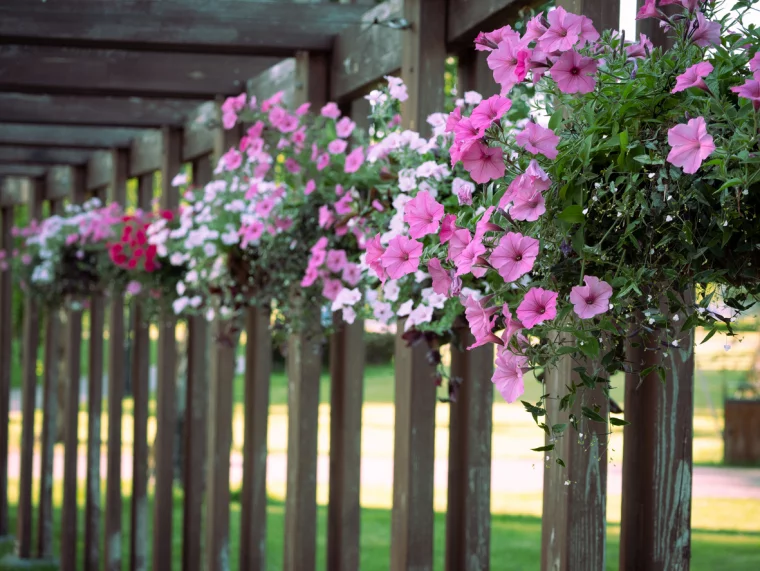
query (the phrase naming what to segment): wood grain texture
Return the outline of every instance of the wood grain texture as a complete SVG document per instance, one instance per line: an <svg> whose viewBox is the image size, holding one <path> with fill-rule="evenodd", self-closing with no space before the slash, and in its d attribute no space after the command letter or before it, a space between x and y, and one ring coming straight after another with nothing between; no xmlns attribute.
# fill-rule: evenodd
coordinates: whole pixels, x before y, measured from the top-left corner
<svg viewBox="0 0 760 571"><path fill-rule="evenodd" d="M295 59L294 106L310 101L312 108L315 112L323 106L328 101L328 67L329 61L327 55L307 52L297 52Z"/></svg>
<svg viewBox="0 0 760 571"><path fill-rule="evenodd" d="M748 465L756 465L760 463L760 411L760 400L756 399L737 400L728 398L724 403L724 409L725 425L723 433L724 447L724 460L725 464Z"/></svg>
<svg viewBox="0 0 760 571"><path fill-rule="evenodd" d="M294 106L296 83L296 67L295 58L288 58L255 77L251 78L247 81L247 89L248 93L255 96L260 100L268 98L280 91L284 91L283 104L287 107L293 108Z"/></svg>
<svg viewBox="0 0 760 571"><path fill-rule="evenodd" d="M163 136L160 130L141 131L140 134L131 140L129 147L129 168L128 173L130 177L137 177L150 174L161 169L161 164L163 153Z"/></svg>
<svg viewBox="0 0 760 571"><path fill-rule="evenodd" d="M264 571L266 567L266 509L267 499L266 488L267 442L270 380L272 367L272 341L270 327L270 308L248 308L246 318L246 331L247 335L245 381L245 411L241 513L241 521L240 562L241 568L250 571Z"/></svg>
<svg viewBox="0 0 760 571"><path fill-rule="evenodd" d="M9 530L8 521L8 469L9 419L12 353L12 329L8 327L0 327L0 537L8 535ZM10 268L0 273L0 319L2 323L10 323L12 311L12 274ZM13 207L0 207L0 250L7 251L12 250L14 240L11 232L14 222Z"/></svg>
<svg viewBox="0 0 760 571"><path fill-rule="evenodd" d="M82 165L86 163L90 155L89 151L85 150L66 149L51 147L30 147L0 146L0 163L19 164L50 165L62 164L65 165Z"/></svg>
<svg viewBox="0 0 760 571"><path fill-rule="evenodd" d="M333 317L336 330L330 340L330 453L329 498L327 521L327 568L336 571L358 570L360 558L360 529L361 517L360 492L362 413L365 357L364 323L361 319L351 324L345 324L337 312Z"/></svg>
<svg viewBox="0 0 760 571"><path fill-rule="evenodd" d="M40 311L36 302L30 296L25 296L22 346L22 427L20 457L19 489L16 532L18 557L29 558L32 552L32 524L33 512L32 503L33 465L35 434L35 418L37 378L37 356L40 334ZM44 189L44 179L33 179L28 203L29 215L31 219L41 220Z"/></svg>
<svg viewBox="0 0 760 571"><path fill-rule="evenodd" d="M44 125L9 122L0 124L0 144L7 145L28 146L39 146L92 149L126 148L130 145L131 141L146 131L142 129L128 128L91 127L56 125Z"/></svg>
<svg viewBox="0 0 760 571"><path fill-rule="evenodd" d="M90 157L86 167L86 185L87 191L92 192L104 193L110 183L113 170L113 154L109 151L98 150L93 152Z"/></svg>
<svg viewBox="0 0 760 571"><path fill-rule="evenodd" d="M494 353L492 345L485 345L469 351L465 348L475 342L468 329L460 329L458 342L461 346L451 345L451 376L462 380L456 402L450 403L448 497L446 523L446 571L487 571L490 567L490 544L491 522L490 500L491 484L491 438L493 423L493 385L491 378L493 373Z"/></svg>

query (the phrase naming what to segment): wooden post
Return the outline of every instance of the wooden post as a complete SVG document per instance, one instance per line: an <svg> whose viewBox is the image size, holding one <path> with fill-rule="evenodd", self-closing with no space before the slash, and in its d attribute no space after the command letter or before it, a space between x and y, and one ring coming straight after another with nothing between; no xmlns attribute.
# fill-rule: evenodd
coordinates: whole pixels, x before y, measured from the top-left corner
<svg viewBox="0 0 760 571"><path fill-rule="evenodd" d="M24 327L22 351L23 357L22 422L21 453L18 508L17 517L17 548L19 557L26 558L31 557L32 529L32 492L35 420L37 377L37 354L39 343L39 309L37 303L27 296L24 308ZM45 191L45 179L32 179L28 206L30 219L41 220L42 202Z"/></svg>
<svg viewBox="0 0 760 571"><path fill-rule="evenodd" d="M174 464L174 437L176 414L177 351L175 334L176 318L171 309L163 309L159 315L158 376L156 414L157 432L154 447L155 469L155 486L153 539L153 569L171 569L172 553L172 527ZM160 202L163 209L176 209L179 202L179 192L170 183L181 167L182 135L180 130L164 127L162 131L163 139L163 147L161 177L162 185Z"/></svg>
<svg viewBox="0 0 760 571"><path fill-rule="evenodd" d="M433 490L436 386L433 379L434 369L428 362L428 347L423 341L410 349L401 337L404 324L399 322L395 353L395 434L391 556L391 571L432 569L433 551ZM402 105L402 125L406 128L420 131L424 137L431 131L426 122L427 116L442 109L444 104L445 38L445 7L443 2L436 0L410 0L404 2L404 17L411 23L411 28L402 32L402 64L401 77L407 86L409 97Z"/></svg>
<svg viewBox="0 0 760 571"><path fill-rule="evenodd" d="M360 511L361 436L364 370L365 358L364 322L360 320L352 324L345 324L338 313L333 318L336 331L332 336L330 344L331 392L330 403L330 468L327 543L327 568L336 571L346 571L359 568L360 556Z"/></svg>
<svg viewBox="0 0 760 571"><path fill-rule="evenodd" d="M121 571L121 520L122 508L121 475L122 409L125 377L125 334L124 311L124 292L113 289L110 293L109 348L108 397L108 437L105 526L105 570L110 571ZM129 162L129 151L124 149L112 150L113 166L109 201L125 207Z"/></svg>
<svg viewBox="0 0 760 571"><path fill-rule="evenodd" d="M267 504L266 481L267 455L267 433L270 381L272 362L272 344L270 328L270 308L251 308L247 310L246 330L247 334L245 384L245 423L243 476L241 514L241 549L240 568L252 571L262 571L266 569L265 549L266 545L266 510Z"/></svg>
<svg viewBox="0 0 760 571"><path fill-rule="evenodd" d="M642 569L657 571L686 571L690 564L690 536L694 394L694 329L687 333L678 335L678 346L662 347L668 342L660 330L650 335L637 335L631 338L626 350L626 359L633 371L625 375L625 419L632 424L624 428L623 467L623 491L621 517L620 569L627 571ZM667 377L663 383L655 371L641 379L639 372L652 365L663 365ZM683 297L687 306L694 304L694 291L689 291ZM662 300L660 306L662 314L669 316L667 300ZM631 324L634 331L645 317L640 316L640 322ZM687 317L681 313L681 324Z"/></svg>
<svg viewBox="0 0 760 571"><path fill-rule="evenodd" d="M0 327L0 537L8 536L8 456L10 391L11 383L12 337L12 275L9 263L8 269L0 272L0 318L6 326ZM0 235L0 251L5 251L7 255L6 260L10 257L13 247L13 240L11 229L13 225L13 207L0 207L0 223L2 229Z"/></svg>
<svg viewBox="0 0 760 571"><path fill-rule="evenodd" d="M450 404L448 478L448 495L446 529L446 571L486 571L490 565L490 542L491 520L490 506L491 484L491 444L493 397L493 385L491 381L494 361L493 348L490 344L468 351L466 347L474 344L474 338L466 328L459 330L458 340L462 347L451 344L451 377L461 381L457 401Z"/></svg>
<svg viewBox="0 0 760 571"><path fill-rule="evenodd" d="M66 362L67 366L63 424L65 453L64 458L63 491L63 501L61 523L61 571L78 571L77 560L78 527L77 484L78 438L78 421L81 363L82 309L70 309L67 320L66 336L68 337ZM84 199L86 184L86 173L84 167L75 167L72 172L71 201L75 204L81 204Z"/></svg>
<svg viewBox="0 0 760 571"><path fill-rule="evenodd" d="M43 409L41 439L41 454L39 508L37 543L37 556L41 558L52 558L53 522L53 473L55 432L57 424L58 405L57 394L59 368L58 363L58 353L61 334L61 325L58 313L59 308L47 308L44 354L43 383ZM63 211L63 203L59 200L51 201L51 214L60 215Z"/></svg>
<svg viewBox="0 0 760 571"><path fill-rule="evenodd" d="M150 349L149 326L142 303L134 301L134 322L132 364L133 414L133 467L130 548L130 571L146 571L148 564L147 550L148 544L148 502L147 493L148 471L148 446L147 435L149 411L149 399ZM139 177L138 182L138 207L143 210L150 210L153 193L153 172Z"/></svg>
<svg viewBox="0 0 760 571"><path fill-rule="evenodd" d="M202 529L202 511L205 481L206 459L206 451L209 374L209 328L204 316L193 316L188 319L188 334L187 401L184 439L185 453L184 481L185 487L183 529L183 571L200 571L202 564L201 551ZM211 178L211 164L210 157L204 156L193 162L192 180L194 185L199 186L205 185Z"/></svg>

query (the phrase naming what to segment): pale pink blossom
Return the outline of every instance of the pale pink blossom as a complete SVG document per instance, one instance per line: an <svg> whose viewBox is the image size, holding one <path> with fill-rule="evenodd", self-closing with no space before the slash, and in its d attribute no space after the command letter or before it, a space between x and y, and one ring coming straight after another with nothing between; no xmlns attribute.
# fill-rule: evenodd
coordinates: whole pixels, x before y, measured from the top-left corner
<svg viewBox="0 0 760 571"><path fill-rule="evenodd" d="M428 263L427 267L433 282L432 286L435 293L443 295L448 295L452 284L452 279L449 272L443 268L439 258L432 258Z"/></svg>
<svg viewBox="0 0 760 571"><path fill-rule="evenodd" d="M365 262L378 278L384 281L386 274L381 259L385 251L381 244L381 235L379 234L367 243L365 259Z"/></svg>
<svg viewBox="0 0 760 571"><path fill-rule="evenodd" d="M357 285L361 279L362 274L360 266L357 264L348 262L344 267L341 276L344 282L348 283L352 287Z"/></svg>
<svg viewBox="0 0 760 571"><path fill-rule="evenodd" d="M126 293L131 295L135 295L139 294L142 289L142 285L138 282L133 280L128 283L125 289Z"/></svg>
<svg viewBox="0 0 760 571"><path fill-rule="evenodd" d="M562 7L558 7L548 13L547 18L550 25L546 32L538 39L538 44L541 50L548 53L556 51L564 51L569 50L579 41L582 30L583 22L581 17L575 14L569 13Z"/></svg>
<svg viewBox="0 0 760 571"><path fill-rule="evenodd" d="M546 212L545 204L545 200L541 192L537 190L522 189L517 192L512 201L513 205L509 211L510 216L516 220L535 221Z"/></svg>
<svg viewBox="0 0 760 571"><path fill-rule="evenodd" d="M445 132L453 132L456 126L462 118L461 107L456 107L447 117L446 121Z"/></svg>
<svg viewBox="0 0 760 571"><path fill-rule="evenodd" d="M472 179L477 183L485 183L491 180L502 178L505 172L505 166L503 158L503 150L498 147L489 147L478 141L463 153L462 160L465 169L469 172Z"/></svg>
<svg viewBox="0 0 760 571"><path fill-rule="evenodd" d="M476 228L474 236L476 240L482 239L486 232L490 231L503 232L503 228L502 228L489 220L496 209L494 206L489 206L485 211L480 219L476 224Z"/></svg>
<svg viewBox="0 0 760 571"><path fill-rule="evenodd" d="M433 199L427 191L420 191L414 198L405 204L404 209L404 216L403 220L410 225L409 234L412 238L420 238L424 236L438 231L440 226L440 222L444 215L444 206Z"/></svg>
<svg viewBox="0 0 760 571"><path fill-rule="evenodd" d="M498 44L498 47L487 56L487 64L493 72L494 81L502 86L502 93L506 93L516 84L524 80L526 71L525 61L530 57L530 51L518 42L510 40L504 40Z"/></svg>
<svg viewBox="0 0 760 571"><path fill-rule="evenodd" d="M302 104L296 109L295 114L298 116L302 116L307 114L311 106L311 102L307 102Z"/></svg>
<svg viewBox="0 0 760 571"><path fill-rule="evenodd" d="M336 155L344 153L347 147L347 141L340 139L335 139L328 144L328 152L331 154Z"/></svg>
<svg viewBox="0 0 760 571"><path fill-rule="evenodd" d="M539 243L537 239L514 232L509 232L501 238L498 245L492 252L489 258L489 263L497 270L504 281L508 283L518 279L532 270L539 252Z"/></svg>
<svg viewBox="0 0 760 571"><path fill-rule="evenodd" d="M529 20L526 25L526 30L522 38L523 42L528 42L539 39L547 30L543 20L543 15L539 14Z"/></svg>
<svg viewBox="0 0 760 571"><path fill-rule="evenodd" d="M314 180L310 179L306 184L304 188L304 194L308 196L316 190L316 184Z"/></svg>
<svg viewBox="0 0 760 571"><path fill-rule="evenodd" d="M225 170L231 171L239 168L242 164L242 154L235 149L231 149L223 155L222 160Z"/></svg>
<svg viewBox="0 0 760 571"><path fill-rule="evenodd" d="M639 33L640 39L639 43L635 43L627 46L625 49L629 58L645 58L653 49L653 44L645 34Z"/></svg>
<svg viewBox="0 0 760 571"><path fill-rule="evenodd" d="M261 111L266 112L274 105L279 104L282 100L284 96L284 91L281 90L277 92L269 98L263 101L261 105Z"/></svg>
<svg viewBox="0 0 760 571"><path fill-rule="evenodd" d="M490 299L490 297L475 299L474 295L469 295L467 298L462 300L465 310L465 316L468 322L470 330L475 339L475 343L467 349L471 349L489 342L500 342L499 338L492 333L496 318L494 314L500 309L496 306L486 308L485 305Z"/></svg>
<svg viewBox="0 0 760 571"><path fill-rule="evenodd" d="M698 12L696 19L692 24L691 33L691 41L701 47L708 47L712 45L720 46L721 42L721 27L720 23L707 20L702 12Z"/></svg>
<svg viewBox="0 0 760 571"><path fill-rule="evenodd" d="M752 101L755 111L760 110L760 82L756 78L751 80L747 80L742 86L735 86L731 88L731 92L737 93L739 97Z"/></svg>
<svg viewBox="0 0 760 571"><path fill-rule="evenodd" d="M456 275L460 276L471 272L477 277L479 277L475 271L479 269L472 266L478 263L479 257L487 251L481 240L472 240L453 260L457 268ZM480 268L483 272L477 272L482 274L485 270L485 268Z"/></svg>
<svg viewBox="0 0 760 571"><path fill-rule="evenodd" d="M594 90L596 83L595 75L597 71L598 62L592 58L582 56L574 50L570 50L563 53L550 69L551 75L561 91L566 94L579 93L589 93Z"/></svg>
<svg viewBox="0 0 760 571"><path fill-rule="evenodd" d="M356 123L352 121L349 117L342 117L336 124L336 132L337 136L343 139L350 137L352 133L356 126Z"/></svg>
<svg viewBox="0 0 760 571"><path fill-rule="evenodd" d="M530 329L536 325L556 318L556 307L557 293L552 291L534 287L527 292L517 309L517 316L526 329Z"/></svg>
<svg viewBox="0 0 760 571"><path fill-rule="evenodd" d="M515 355L506 347L498 349L492 381L503 398L509 403L515 402L524 392L523 370L527 367L527 357L520 355Z"/></svg>
<svg viewBox="0 0 760 571"><path fill-rule="evenodd" d="M347 263L347 258L345 250L328 250L326 257L326 264L328 269L334 273L338 273L342 271Z"/></svg>
<svg viewBox="0 0 760 571"><path fill-rule="evenodd" d="M328 228L334 223L335 219L329 206L327 205L323 205L319 207L318 216L318 223L320 228Z"/></svg>
<svg viewBox="0 0 760 571"><path fill-rule="evenodd" d="M452 261L456 259L472 240L472 236L468 229L465 228L461 229L456 229L451 236L449 243L448 259Z"/></svg>
<svg viewBox="0 0 760 571"><path fill-rule="evenodd" d="M510 108L512 103L510 99L497 95L491 97L480 102L471 114L470 119L473 126L477 128L489 128L493 122L501 118Z"/></svg>
<svg viewBox="0 0 760 571"><path fill-rule="evenodd" d="M636 20L652 18L659 18L660 14L656 7L656 0L645 0L645 2L639 10L636 16Z"/></svg>
<svg viewBox="0 0 760 571"><path fill-rule="evenodd" d="M507 303L505 303L502 308L502 314L504 318L504 328L501 339L505 346L509 344L513 336L524 328L523 324L517 319L513 318L512 314Z"/></svg>
<svg viewBox="0 0 760 571"><path fill-rule="evenodd" d="M229 130L233 128L236 124L238 119L238 115L232 112L226 112L228 113L223 113L222 118L222 122L224 129Z"/></svg>
<svg viewBox="0 0 760 571"><path fill-rule="evenodd" d="M353 173L359 170L365 160L364 152L363 147L358 147L351 152L346 158L344 171L347 173Z"/></svg>
<svg viewBox="0 0 760 571"><path fill-rule="evenodd" d="M320 114L325 117L335 120L339 118L341 114L339 108L335 102L329 102L321 108Z"/></svg>
<svg viewBox="0 0 760 571"><path fill-rule="evenodd" d="M452 183L452 193L457 196L460 205L472 205L472 198L475 187L473 183L457 177L455 177Z"/></svg>
<svg viewBox="0 0 760 571"><path fill-rule="evenodd" d="M551 129L543 127L532 121L529 121L524 130L517 133L515 139L517 144L533 154L542 154L548 158L553 159L557 157L558 152L556 147L560 139Z"/></svg>
<svg viewBox="0 0 760 571"><path fill-rule="evenodd" d="M322 153L317 157L316 166L318 171L321 171L329 165L330 161L330 157L328 153Z"/></svg>
<svg viewBox="0 0 760 571"><path fill-rule="evenodd" d="M593 25L593 21L586 16L580 16L581 20L581 32L579 36L580 41L582 45L590 43L595 43L600 37L600 35Z"/></svg>
<svg viewBox="0 0 760 571"><path fill-rule="evenodd" d="M666 160L676 166L682 167L685 173L692 174L698 170L702 163L715 149L712 136L708 134L705 119L701 116L691 120L686 124L679 124L668 130L668 143L672 148Z"/></svg>
<svg viewBox="0 0 760 571"><path fill-rule="evenodd" d="M402 235L393 238L390 242L385 252L381 257L381 262L383 267L392 279L397 279L414 272L418 269L423 247L422 243Z"/></svg>
<svg viewBox="0 0 760 571"><path fill-rule="evenodd" d="M456 215L450 214L444 216L441 223L441 227L439 235L440 243L445 243L449 241L453 235L456 228L455 224L456 220Z"/></svg>
<svg viewBox="0 0 760 571"><path fill-rule="evenodd" d="M389 89L389 93L390 97L397 100L402 102L408 100L408 95L406 86L401 78L390 76L385 76L385 78L388 82Z"/></svg>
<svg viewBox="0 0 760 571"><path fill-rule="evenodd" d="M712 64L708 62L700 62L690 67L682 74L676 77L677 82L671 93L675 93L680 92L692 87L696 87L705 91L710 91L704 80L714 69Z"/></svg>
<svg viewBox="0 0 760 571"><path fill-rule="evenodd" d="M335 300L339 293L343 288L343 283L338 279L334 279L328 278L324 280L323 285L322 296L331 301Z"/></svg>
<svg viewBox="0 0 760 571"><path fill-rule="evenodd" d="M584 279L585 286L576 286L572 288L570 295L570 301L574 306L574 312L582 319L588 319L608 311L609 303L613 291L611 286L607 283L594 276L586 275Z"/></svg>

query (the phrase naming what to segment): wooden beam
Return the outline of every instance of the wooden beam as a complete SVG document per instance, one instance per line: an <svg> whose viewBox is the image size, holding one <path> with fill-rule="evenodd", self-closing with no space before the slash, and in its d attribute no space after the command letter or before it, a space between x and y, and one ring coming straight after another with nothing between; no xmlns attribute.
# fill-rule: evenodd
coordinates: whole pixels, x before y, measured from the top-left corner
<svg viewBox="0 0 760 571"><path fill-rule="evenodd" d="M215 102L210 101L198 106L190 116L185 124L183 132L183 146L182 157L183 161L188 162L194 161L199 158L209 155L214 151L214 134L213 129L208 125L213 121L218 121L218 117L219 111Z"/></svg>
<svg viewBox="0 0 760 571"><path fill-rule="evenodd" d="M213 97L218 94L236 95L245 89L245 81L279 62L279 58L243 55L152 52L128 50L105 50L70 47L6 44L0 46L0 67L5 69L0 77L0 90L7 92L52 94L189 98Z"/></svg>
<svg viewBox="0 0 760 571"><path fill-rule="evenodd" d="M49 169L45 176L46 183L45 186L45 199L57 202L70 197L72 192L73 172L75 167L63 166L54 166Z"/></svg>
<svg viewBox="0 0 760 571"><path fill-rule="evenodd" d="M87 165L86 172L87 177L86 182L86 187L89 192L101 190L107 187L110 181L113 165L113 157L111 152L107 151L94 151L91 155Z"/></svg>
<svg viewBox="0 0 760 571"><path fill-rule="evenodd" d="M28 204L30 188L30 181L27 177L9 176L4 178L0 187L0 206L8 207Z"/></svg>
<svg viewBox="0 0 760 571"><path fill-rule="evenodd" d="M341 5L330 3L252 2L245 0L224 0L220 2L188 2L177 0L144 3L127 0L110 0L106 6L96 0L81 0L75 3L60 2L32 3L25 0L5 0L0 7L0 35L14 42L92 47L200 52L240 53L260 55L292 55L299 50L326 51L330 49L335 35L358 21L365 9L360 6Z"/></svg>
<svg viewBox="0 0 760 571"><path fill-rule="evenodd" d="M89 157L90 152L86 150L79 150L44 147L30 147L0 146L0 163L44 165L82 165L86 163Z"/></svg>
<svg viewBox="0 0 760 571"><path fill-rule="evenodd" d="M87 149L98 149L125 148L130 146L132 140L143 134L147 130L126 128L89 127L58 125L46 125L15 123L8 122L0 124L0 145L31 146L61 147Z"/></svg>
<svg viewBox="0 0 760 571"><path fill-rule="evenodd" d="M351 99L371 85L382 82L384 75L396 75L401 66L401 44L407 31L395 29L375 24L375 20L382 21L403 16L403 0L388 0L366 12L362 18L361 24L351 28L339 35L335 42L331 63L331 83L330 98L341 102Z"/></svg>
<svg viewBox="0 0 760 571"><path fill-rule="evenodd" d="M129 177L137 177L160 170L161 166L161 159L163 152L163 137L161 131L157 130L150 130L133 139L130 146Z"/></svg>
<svg viewBox="0 0 760 571"><path fill-rule="evenodd" d="M13 93L0 93L0 122L15 122L41 124L155 128L165 125L181 126L188 115L204 101L200 100L155 99L135 97L104 97L61 95L36 95Z"/></svg>
<svg viewBox="0 0 760 571"><path fill-rule="evenodd" d="M47 169L44 167L29 165L9 164L0 164L0 177L27 177L32 178L45 176Z"/></svg>
<svg viewBox="0 0 760 571"><path fill-rule="evenodd" d="M247 83L247 89L248 93L257 97L259 101L270 97L280 91L284 91L283 102L286 107L293 107L295 99L296 69L296 62L294 58L289 58L274 66L255 77L249 79Z"/></svg>
<svg viewBox="0 0 760 571"><path fill-rule="evenodd" d="M0 536L7 536L9 532L8 517L8 467L9 421L12 351L12 328L7 325L0 328ZM13 306L12 274L10 267L4 271L0 271L0 323L11 324ZM0 210L0 251L12 252L14 240L10 230L14 224L14 207L2 206ZM5 181L0 180L0 194Z"/></svg>
<svg viewBox="0 0 760 571"><path fill-rule="evenodd" d="M450 47L457 46L474 49L472 43L479 31L488 32L508 24L512 24L532 7L538 7L546 2L542 0L446 0L447 4L446 10L449 15L447 30L447 42ZM614 4L608 0L602 0L601 4ZM574 10L575 13L581 13L581 10Z"/></svg>

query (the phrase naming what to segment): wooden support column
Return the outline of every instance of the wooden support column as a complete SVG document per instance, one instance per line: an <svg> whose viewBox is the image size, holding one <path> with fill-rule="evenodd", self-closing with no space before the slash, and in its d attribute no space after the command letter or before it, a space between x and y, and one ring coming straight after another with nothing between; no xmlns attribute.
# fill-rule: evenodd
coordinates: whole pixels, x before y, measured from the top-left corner
<svg viewBox="0 0 760 571"><path fill-rule="evenodd" d="M241 512L241 544L240 567L249 571L264 571L266 567L266 518L267 496L266 491L267 437L270 382L272 363L272 344L270 328L270 308L251 308L247 310L246 323L247 342L246 346L244 455Z"/></svg>
<svg viewBox="0 0 760 571"><path fill-rule="evenodd" d="M22 365L23 369L22 388L22 429L20 459L19 495L17 517L17 549L19 557L28 559L31 555L32 531L32 496L35 417L37 380L37 354L39 343L39 308L36 302L27 296L24 307L24 326L22 350ZM42 202L45 190L44 179L37 178L32 180L28 205L30 218L40 221L42 212Z"/></svg>
<svg viewBox="0 0 760 571"><path fill-rule="evenodd" d="M6 325L0 328L0 538L8 535L8 457L10 390L11 382L12 342L12 329L10 325L12 321L12 275L9 261L13 248L13 238L11 232L13 224L13 207L4 206L0 208L0 251L5 251L8 268L0 273L0 320Z"/></svg>
<svg viewBox="0 0 760 571"><path fill-rule="evenodd" d="M188 318L188 332L187 401L185 423L184 487L183 550L182 571L200 571L202 567L201 549L203 520L202 513L205 481L207 437L208 433L207 423L209 378L209 329L205 316L193 316ZM211 180L212 172L210 156L204 156L195 160L192 165L192 183L197 186L203 186Z"/></svg>
<svg viewBox="0 0 760 571"><path fill-rule="evenodd" d="M177 350L175 332L177 319L170 308L161 311L159 317L158 366L158 379L156 413L157 433L154 446L155 468L155 486L153 540L153 569L170 569L172 558L172 529L174 462L174 438L176 415ZM171 185L171 181L178 172L181 166L182 138L180 130L164 127L162 131L163 147L161 177L162 185L160 202L162 209L176 209L179 202L179 190Z"/></svg>
<svg viewBox="0 0 760 571"><path fill-rule="evenodd" d="M149 411L149 402L150 346L149 327L143 305L135 299L133 308L134 312L133 350L132 363L133 411L133 467L130 548L130 571L147 571L148 567L147 549L148 545L148 502L147 493L148 471L148 444L147 435ZM145 211L150 210L153 193L154 174L150 173L138 177L138 207Z"/></svg>
<svg viewBox="0 0 760 571"><path fill-rule="evenodd" d="M433 377L434 369L428 362L428 347L424 341L410 348L401 337L404 323L399 323L395 353L395 431L393 496L391 550L391 571L415 570L420 571L433 569L433 489L436 387ZM445 39L446 27L445 2L438 0L410 0L404 2L403 15L410 22L411 28L402 32L402 67L401 76L407 86L409 97L402 105L402 125L406 128L420 131L424 137L431 131L425 120L432 113L442 111L444 104Z"/></svg>
<svg viewBox="0 0 760 571"><path fill-rule="evenodd" d="M623 478L620 548L620 569L626 571L644 569L654 571L685 571L689 569L691 556L691 493L692 485L694 389L694 329L687 333L677 335L678 347L662 348L669 343L662 331L658 330L650 335L638 335L632 338L626 350L626 360L632 368L625 381L625 419L632 424L624 427ZM655 371L641 379L639 372L654 365L664 366L667 377L663 383ZM695 303L693 290L682 296L687 306ZM660 304L660 311L667 316L671 316L664 298ZM641 315L639 320L631 325L634 332L645 319ZM679 322L684 324L687 316L681 313Z"/></svg>
<svg viewBox="0 0 760 571"><path fill-rule="evenodd" d="M361 435L365 354L364 322L359 320L352 324L345 324L338 313L333 318L336 329L330 340L330 364L331 374L330 397L330 465L327 546L327 568L336 571L347 571L359 568L360 556L360 511Z"/></svg>
<svg viewBox="0 0 760 571"><path fill-rule="evenodd" d="M108 397L108 437L105 526L105 571L120 571L122 554L121 543L122 496L121 488L122 418L122 404L124 393L126 358L125 349L124 293L113 288L110 293L109 350ZM124 207L126 202L126 189L129 167L129 151L124 149L112 150L112 173L109 202L116 203Z"/></svg>
<svg viewBox="0 0 760 571"><path fill-rule="evenodd" d="M490 566L490 543L491 521L490 503L491 489L491 445L493 398L493 385L491 378L493 374L494 355L493 345L489 344L469 351L465 348L474 343L474 338L467 328L459 329L458 341L461 346L451 345L451 377L461 381L457 400L450 405L448 476L448 495L446 527L446 571L487 571Z"/></svg>
<svg viewBox="0 0 760 571"><path fill-rule="evenodd" d="M61 571L78 571L77 560L78 527L77 482L79 394L80 388L81 364L82 315L82 309L69 309L66 330L67 341L66 372L66 383L63 414L64 440L63 501L61 524ZM80 204L84 201L86 182L86 173L84 167L77 167L72 170L71 203Z"/></svg>
<svg viewBox="0 0 760 571"><path fill-rule="evenodd" d="M59 369L58 358L59 345L61 338L61 325L58 308L49 307L46 312L46 327L44 353L43 384L43 408L41 438L41 455L37 544L37 557L52 558L53 524L53 473L55 432L57 424L58 406L57 393ZM63 203L59 199L50 203L51 214L58 215L63 214Z"/></svg>

